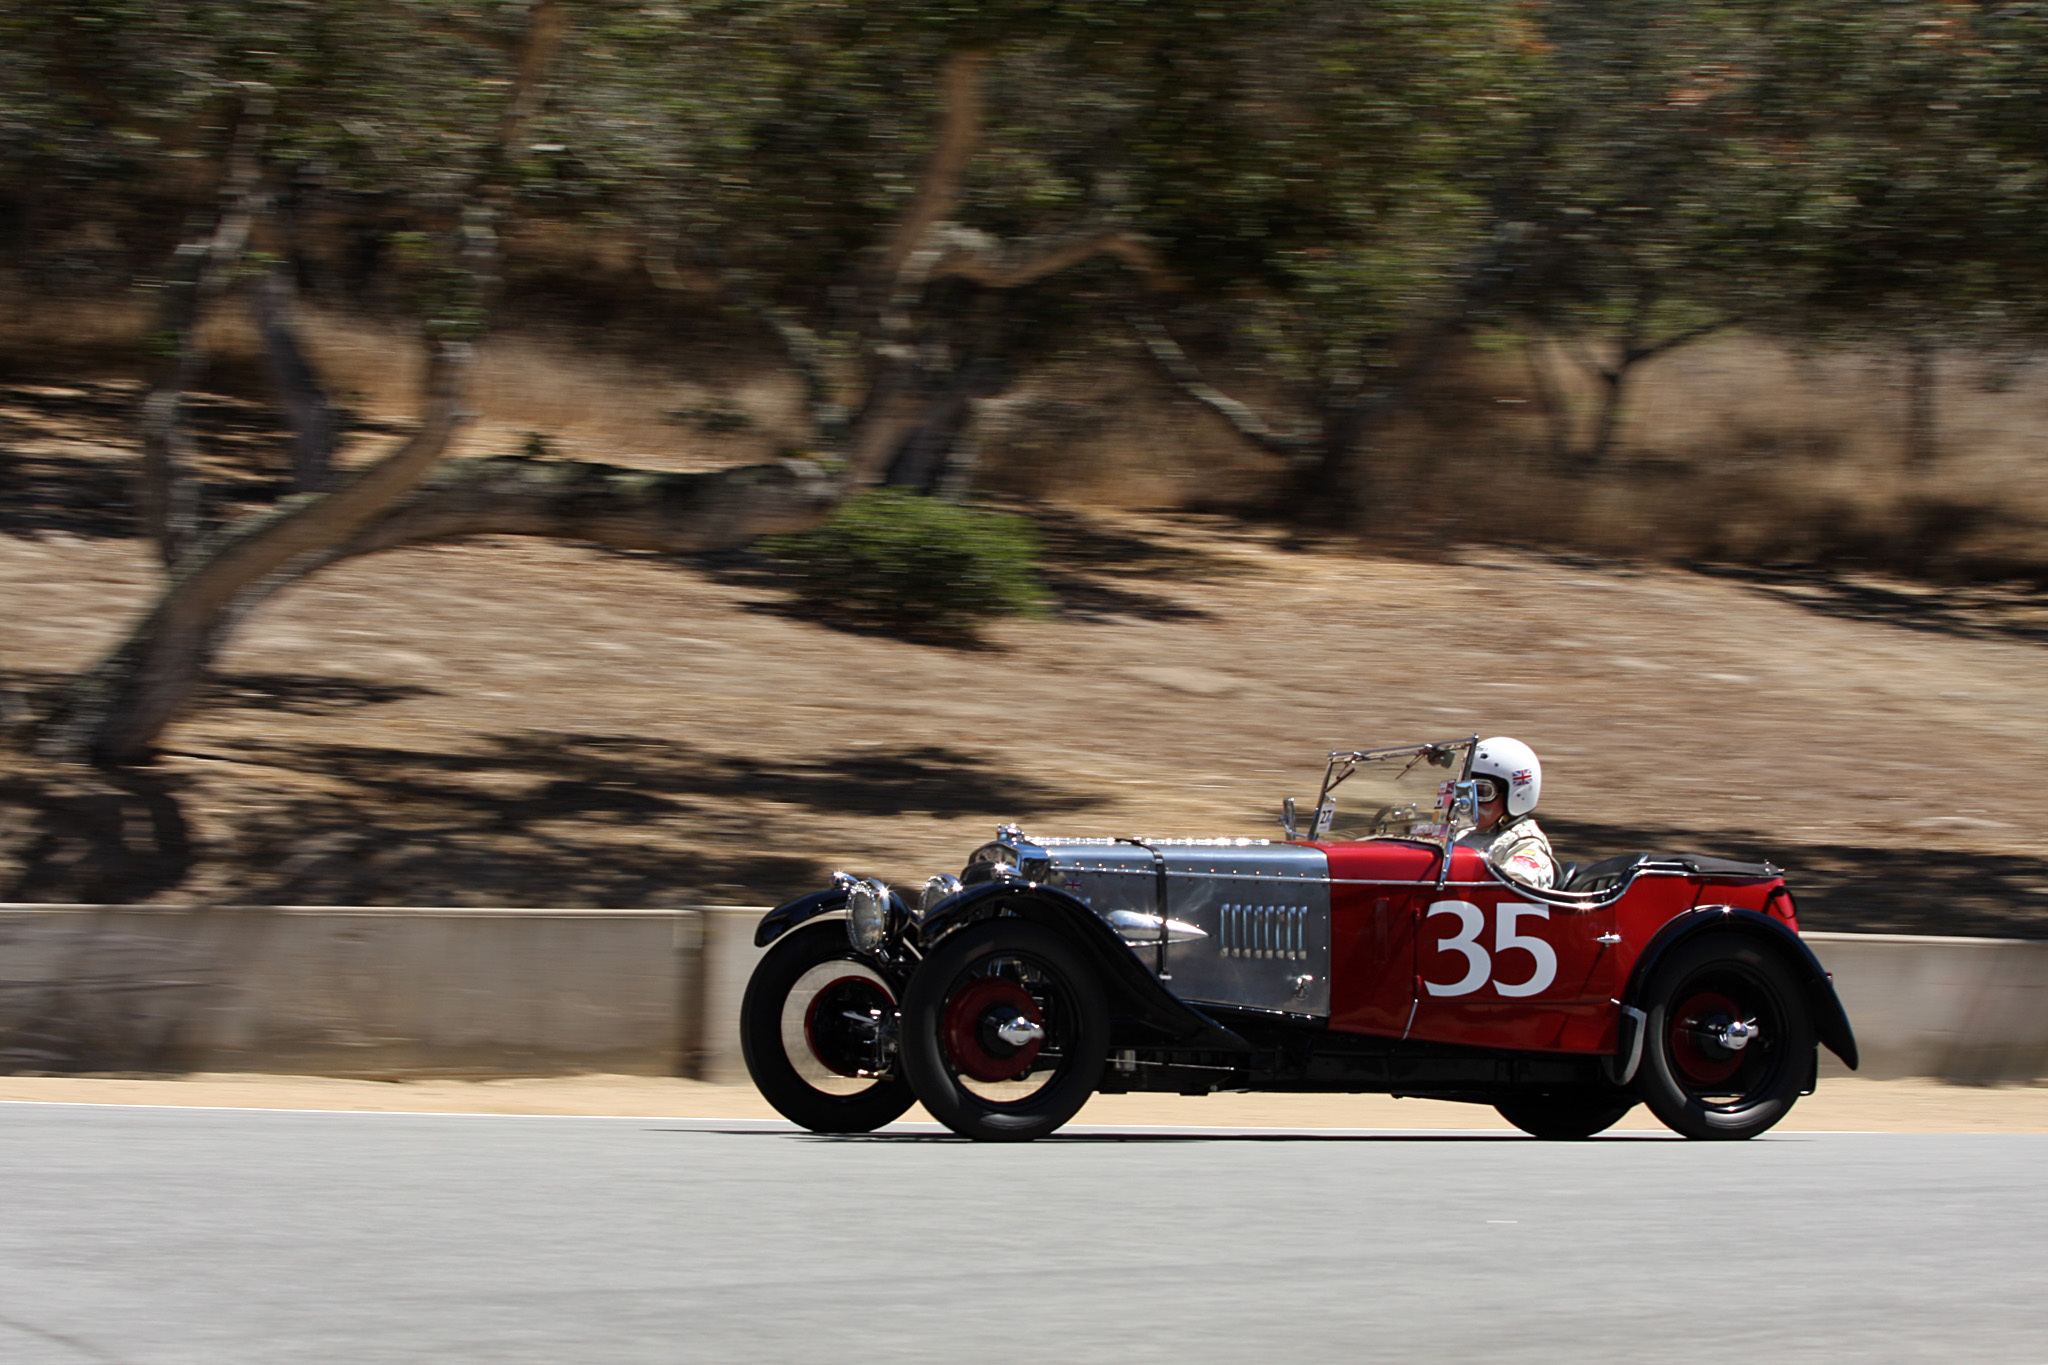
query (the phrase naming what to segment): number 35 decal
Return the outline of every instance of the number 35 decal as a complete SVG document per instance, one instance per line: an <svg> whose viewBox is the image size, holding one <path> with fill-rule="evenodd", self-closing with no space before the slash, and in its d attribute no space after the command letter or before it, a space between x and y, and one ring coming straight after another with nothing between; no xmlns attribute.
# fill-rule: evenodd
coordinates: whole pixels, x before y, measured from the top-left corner
<svg viewBox="0 0 2048 1365"><path fill-rule="evenodd" d="M1517 921L1526 917L1548 920L1548 908L1538 905L1509 901L1498 903L1493 949L1496 954L1518 948L1534 957L1535 970L1528 979L1518 982L1491 981L1496 992L1503 997L1523 997L1537 995L1553 983L1559 966L1552 946L1541 938L1515 932ZM1485 912L1480 906L1464 900L1444 900L1430 904L1425 918L1454 914L1461 922L1456 935L1438 940L1438 950L1463 953L1469 967L1463 978L1451 984L1424 982L1429 995L1441 997L1467 995L1488 984L1493 972L1492 958L1478 940L1485 928Z"/></svg>

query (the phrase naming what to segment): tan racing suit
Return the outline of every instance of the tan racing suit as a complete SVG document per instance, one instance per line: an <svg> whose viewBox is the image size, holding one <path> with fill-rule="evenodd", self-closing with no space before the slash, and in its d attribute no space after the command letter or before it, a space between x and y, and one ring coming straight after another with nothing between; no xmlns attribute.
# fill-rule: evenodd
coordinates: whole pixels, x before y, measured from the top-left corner
<svg viewBox="0 0 2048 1365"><path fill-rule="evenodd" d="M1510 879L1535 889L1551 889L1555 883L1557 864L1548 839L1532 817L1524 816L1511 821L1504 821L1488 832L1469 831L1459 838L1458 844L1480 851L1497 870Z"/></svg>

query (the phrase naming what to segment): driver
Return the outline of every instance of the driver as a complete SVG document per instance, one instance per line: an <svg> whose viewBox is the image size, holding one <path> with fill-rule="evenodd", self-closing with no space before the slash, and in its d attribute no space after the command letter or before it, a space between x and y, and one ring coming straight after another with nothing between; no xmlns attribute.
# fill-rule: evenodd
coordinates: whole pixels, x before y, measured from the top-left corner
<svg viewBox="0 0 2048 1365"><path fill-rule="evenodd" d="M1476 827L1459 838L1458 844L1479 850L1500 874L1535 889L1552 889L1556 879L1556 862L1549 841L1530 814L1536 806L1541 786L1541 765L1532 749L1518 740L1503 736L1483 740L1474 751L1471 772L1477 791Z"/></svg>

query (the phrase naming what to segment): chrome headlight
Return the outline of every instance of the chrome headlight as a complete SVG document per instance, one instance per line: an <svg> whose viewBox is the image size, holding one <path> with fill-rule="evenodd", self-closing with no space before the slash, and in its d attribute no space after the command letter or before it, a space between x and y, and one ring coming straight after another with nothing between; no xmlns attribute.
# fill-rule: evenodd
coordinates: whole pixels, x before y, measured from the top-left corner
<svg viewBox="0 0 2048 1365"><path fill-rule="evenodd" d="M928 879L921 893L918 908L919 921L937 905L962 889L962 881L950 875L938 874Z"/></svg>
<svg viewBox="0 0 2048 1365"><path fill-rule="evenodd" d="M850 943L858 950L870 953L878 951L886 940L889 926L890 894L885 884L872 880L859 880L849 888L847 930Z"/></svg>

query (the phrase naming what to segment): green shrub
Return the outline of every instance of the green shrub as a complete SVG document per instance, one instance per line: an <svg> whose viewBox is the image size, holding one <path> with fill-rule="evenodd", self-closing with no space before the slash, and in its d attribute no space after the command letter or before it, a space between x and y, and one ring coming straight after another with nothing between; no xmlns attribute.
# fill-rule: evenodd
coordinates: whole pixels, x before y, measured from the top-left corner
<svg viewBox="0 0 2048 1365"><path fill-rule="evenodd" d="M979 620L1040 611L1043 592L1032 570L1040 550L1036 531L1024 517L970 508L898 489L877 489L849 498L830 522L808 533L764 539L760 548L785 566L803 600L884 624L919 631L965 627Z"/></svg>

